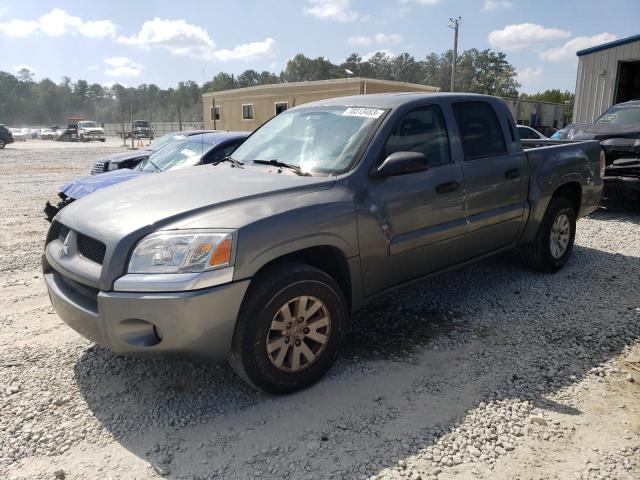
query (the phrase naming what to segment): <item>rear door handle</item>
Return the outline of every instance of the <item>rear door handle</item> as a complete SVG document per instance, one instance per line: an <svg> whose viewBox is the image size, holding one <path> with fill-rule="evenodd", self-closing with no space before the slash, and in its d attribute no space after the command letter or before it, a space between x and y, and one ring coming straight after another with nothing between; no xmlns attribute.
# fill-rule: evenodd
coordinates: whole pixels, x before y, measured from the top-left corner
<svg viewBox="0 0 640 480"><path fill-rule="evenodd" d="M452 192L453 192L459 189L460 185L458 182L454 181L450 181L436 186L436 193L441 194Z"/></svg>
<svg viewBox="0 0 640 480"><path fill-rule="evenodd" d="M520 178L521 173L520 169L516 168L516 169L507 170L504 175L506 179L516 179Z"/></svg>

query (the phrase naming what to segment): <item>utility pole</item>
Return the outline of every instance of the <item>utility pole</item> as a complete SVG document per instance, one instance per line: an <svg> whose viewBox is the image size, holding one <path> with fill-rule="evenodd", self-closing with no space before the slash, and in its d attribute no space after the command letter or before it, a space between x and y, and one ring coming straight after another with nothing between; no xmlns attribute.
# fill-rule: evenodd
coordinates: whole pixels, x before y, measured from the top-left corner
<svg viewBox="0 0 640 480"><path fill-rule="evenodd" d="M457 63L457 58L458 36L459 26L462 21L462 17L459 16L454 18L450 18L449 22L448 27L454 30L454 42L452 62L451 82L450 89L451 93L455 91L455 79Z"/></svg>

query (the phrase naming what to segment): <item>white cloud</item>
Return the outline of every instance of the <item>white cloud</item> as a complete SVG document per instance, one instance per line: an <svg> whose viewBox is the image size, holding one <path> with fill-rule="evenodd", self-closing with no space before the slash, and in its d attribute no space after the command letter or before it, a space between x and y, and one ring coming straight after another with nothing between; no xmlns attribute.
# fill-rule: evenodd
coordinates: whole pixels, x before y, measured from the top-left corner
<svg viewBox="0 0 640 480"><path fill-rule="evenodd" d="M28 65L24 64L18 64L20 65L15 65L11 67L14 70L12 71L18 72L23 69L26 69L35 74L36 72L36 70L32 67Z"/></svg>
<svg viewBox="0 0 640 480"><path fill-rule="evenodd" d="M401 43L404 40L400 34L390 34L378 33L371 36L354 36L348 38L348 44L356 46L369 46L375 43L379 45L388 45Z"/></svg>
<svg viewBox="0 0 640 480"><path fill-rule="evenodd" d="M118 37L117 42L128 45L132 45L142 49L161 48L166 50L175 55L192 57L208 61L247 60L264 55L271 55L275 50L275 42L271 37L261 41L238 45L232 49L224 49L216 50L216 45L205 29L196 25L190 24L183 20L167 20L156 17L152 20L146 21L137 33L129 37L123 36Z"/></svg>
<svg viewBox="0 0 640 480"><path fill-rule="evenodd" d="M577 51L595 46L601 44L613 41L617 38L614 34L604 32L590 37L584 36L576 37L568 41L560 47L552 48L546 50L540 53L540 58L547 61L558 62L569 60L575 60Z"/></svg>
<svg viewBox="0 0 640 480"><path fill-rule="evenodd" d="M1 9L0 7L0 17L4 15L4 13L6 13L8 9L6 7L2 7Z"/></svg>
<svg viewBox="0 0 640 480"><path fill-rule="evenodd" d="M87 37L92 38L96 38L115 37L117 29L117 26L109 20L99 20L95 21L88 21L83 23L78 29L79 33Z"/></svg>
<svg viewBox="0 0 640 480"><path fill-rule="evenodd" d="M517 80L524 85L531 83L541 78L544 72L543 67L539 66L535 68L527 67L522 70L518 70L517 75Z"/></svg>
<svg viewBox="0 0 640 480"><path fill-rule="evenodd" d="M105 71L106 74L113 77L118 77L127 78L139 76L143 67L139 64L126 57L111 57L103 59L103 62L109 67Z"/></svg>
<svg viewBox="0 0 640 480"><path fill-rule="evenodd" d="M305 14L324 20L332 20L342 22L352 22L357 20L362 17L356 12L351 9L351 0L308 0L307 5L304 9Z"/></svg>
<svg viewBox="0 0 640 480"><path fill-rule="evenodd" d="M38 22L23 20L13 19L8 22L0 23L0 32L1 32L10 37L19 38L24 38L34 33L38 28Z"/></svg>
<svg viewBox="0 0 640 480"><path fill-rule="evenodd" d="M507 0L485 0L482 10L484 12L492 11L501 8L509 8L512 6L512 2Z"/></svg>
<svg viewBox="0 0 640 480"><path fill-rule="evenodd" d="M225 49L218 50L214 52L214 57L219 60L223 61L234 60L250 60L261 56L272 55L275 51L275 40L271 38L268 38L261 42L255 42L239 45L232 49L233 50Z"/></svg>
<svg viewBox="0 0 640 480"><path fill-rule="evenodd" d="M392 58L398 56L394 52L389 49L380 49L382 50L378 50L370 52L362 56L362 62L369 61L375 54L380 53L384 54L387 57Z"/></svg>
<svg viewBox="0 0 640 480"><path fill-rule="evenodd" d="M489 43L494 47L507 51L515 51L544 42L570 37L571 32L554 28L546 28L538 24L526 23L509 25L505 26L504 29L492 31L489 35Z"/></svg>
<svg viewBox="0 0 640 480"><path fill-rule="evenodd" d="M8 22L0 23L0 31L9 36L19 38L24 38L39 31L45 35L57 37L67 34L78 34L92 38L102 38L115 36L117 28L113 22L106 20L89 21L85 22L79 17L71 15L59 8L55 8L50 12L39 17L37 21L33 20L27 20L13 19Z"/></svg>

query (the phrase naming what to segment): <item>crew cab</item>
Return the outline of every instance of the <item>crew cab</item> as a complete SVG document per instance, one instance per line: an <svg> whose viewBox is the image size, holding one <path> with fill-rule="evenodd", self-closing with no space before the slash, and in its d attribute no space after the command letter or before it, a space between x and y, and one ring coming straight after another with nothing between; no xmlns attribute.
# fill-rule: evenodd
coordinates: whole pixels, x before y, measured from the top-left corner
<svg viewBox="0 0 640 480"><path fill-rule="evenodd" d="M63 320L84 336L121 354L149 356L183 354L219 361L227 360L245 381L257 388L275 394L292 392L318 381L332 365L347 333L351 314L375 297L416 280L515 248L530 267L543 272L557 272L571 256L577 220L596 209L601 195L603 159L596 141L560 143L524 150L508 107L499 98L481 95L401 93L345 97L297 106L275 117L258 129L228 158L216 164L140 178L93 193L69 205L56 216L47 235L43 260L44 277L53 306Z"/></svg>
<svg viewBox="0 0 640 480"><path fill-rule="evenodd" d="M101 189L137 178L142 175L172 171L197 165L214 163L223 159L232 153L247 137L249 133L241 132L214 132L204 134L187 136L168 143L163 147L154 152L133 169L121 169L96 175L92 175L65 183L58 190L58 196L60 200L56 206L47 201L44 210L47 220L51 221L60 210L72 202Z"/></svg>

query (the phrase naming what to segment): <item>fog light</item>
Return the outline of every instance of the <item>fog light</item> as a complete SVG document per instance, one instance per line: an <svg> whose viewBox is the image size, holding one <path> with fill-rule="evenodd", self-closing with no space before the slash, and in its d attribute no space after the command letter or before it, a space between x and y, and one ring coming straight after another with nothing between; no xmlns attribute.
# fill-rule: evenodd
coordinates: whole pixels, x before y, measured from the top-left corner
<svg viewBox="0 0 640 480"><path fill-rule="evenodd" d="M126 343L133 346L140 346L151 347L160 343L162 339L156 326L150 322L138 319L128 319L119 323L116 329L116 333L120 339Z"/></svg>

